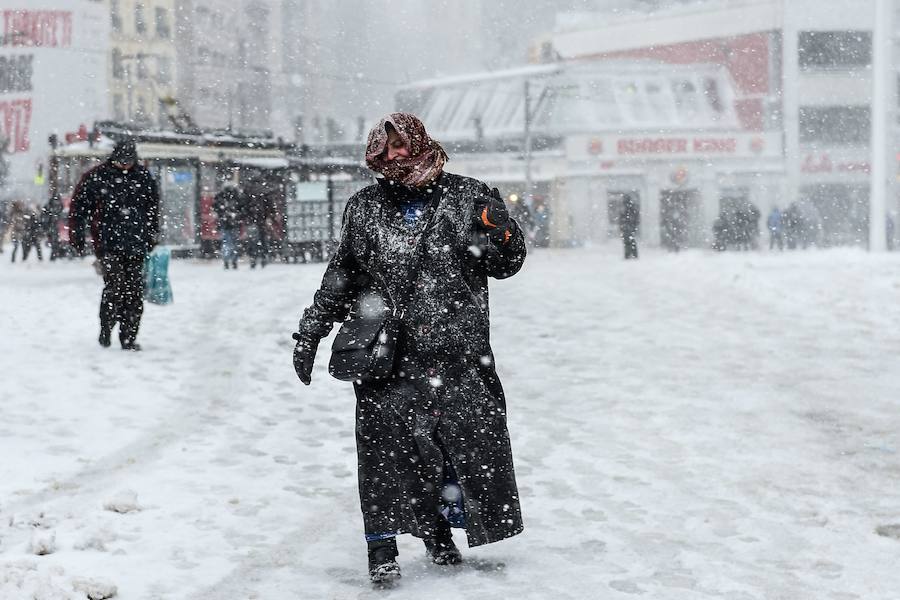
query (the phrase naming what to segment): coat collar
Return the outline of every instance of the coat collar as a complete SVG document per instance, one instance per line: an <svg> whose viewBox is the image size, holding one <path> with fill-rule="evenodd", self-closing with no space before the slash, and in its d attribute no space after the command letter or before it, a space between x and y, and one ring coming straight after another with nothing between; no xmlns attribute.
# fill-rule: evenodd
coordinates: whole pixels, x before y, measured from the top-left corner
<svg viewBox="0 0 900 600"><path fill-rule="evenodd" d="M395 227L407 231L421 232L428 228L436 221L435 214L439 209L450 189L447 175L443 172L431 185L421 189L413 189L382 177L377 177L378 189L380 193L382 213L386 221ZM421 218L414 226L410 227L398 213L398 205L402 202L411 200L422 197L426 202L424 213Z"/></svg>

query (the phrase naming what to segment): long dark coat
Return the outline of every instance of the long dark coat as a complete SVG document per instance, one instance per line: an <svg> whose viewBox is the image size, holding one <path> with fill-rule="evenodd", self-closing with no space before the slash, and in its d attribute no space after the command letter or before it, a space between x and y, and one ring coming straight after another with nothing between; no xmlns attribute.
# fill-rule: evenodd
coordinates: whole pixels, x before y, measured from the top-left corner
<svg viewBox="0 0 900 600"><path fill-rule="evenodd" d="M108 254L126 256L144 256L156 243L159 227L159 212L160 198L156 182L149 170L139 164L124 172L108 160L84 174L75 189L70 207L69 225L71 241L76 248L84 246L84 226L90 224L95 253L99 258Z"/></svg>
<svg viewBox="0 0 900 600"><path fill-rule="evenodd" d="M340 242L311 305L304 313L299 326L301 337L313 343L327 335L336 321L344 320L348 314L378 316L410 285L408 308L402 322L394 376L387 381L354 384L357 400L356 429L360 496L366 534L407 533L428 538L437 522L445 458L452 465L461 487L469 546L494 542L520 533L523 527L506 420L506 403L489 342L488 277L500 279L514 275L522 266L527 249L518 225L506 245L495 245L475 226L474 200L490 194L488 187L477 180L445 173L437 181L439 188L414 226L407 225L399 211L394 186L381 180L355 194L346 206ZM419 237L424 236L418 270L413 274L410 264Z"/></svg>

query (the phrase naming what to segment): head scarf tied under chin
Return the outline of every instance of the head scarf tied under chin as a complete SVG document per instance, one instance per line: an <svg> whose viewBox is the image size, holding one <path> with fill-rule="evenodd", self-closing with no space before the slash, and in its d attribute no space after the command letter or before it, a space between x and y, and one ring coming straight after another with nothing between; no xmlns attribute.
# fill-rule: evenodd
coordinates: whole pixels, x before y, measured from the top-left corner
<svg viewBox="0 0 900 600"><path fill-rule="evenodd" d="M411 113L393 113L380 120L369 133L366 150L366 166L387 178L412 188L423 187L437 178L443 170L443 166L448 159L447 155L441 146L428 135L422 122ZM407 158L399 157L391 161L386 160L386 153L388 136L387 129L388 123L392 126L405 144L411 155Z"/></svg>

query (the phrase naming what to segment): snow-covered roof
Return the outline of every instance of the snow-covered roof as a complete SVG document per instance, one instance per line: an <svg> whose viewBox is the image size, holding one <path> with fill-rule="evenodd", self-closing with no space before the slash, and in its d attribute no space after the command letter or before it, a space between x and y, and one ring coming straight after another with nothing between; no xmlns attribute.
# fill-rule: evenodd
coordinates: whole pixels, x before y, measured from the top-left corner
<svg viewBox="0 0 900 600"><path fill-rule="evenodd" d="M558 73L562 70L562 66L555 64L546 65L527 65L522 67L471 74L467 74L422 80L407 84L400 87L400 91L428 88L439 86L456 85L494 81L504 79L513 79L527 77L536 77Z"/></svg>
<svg viewBox="0 0 900 600"><path fill-rule="evenodd" d="M259 158L255 157L248 158L238 158L233 160L233 162L242 165L268 169L288 168L289 162L286 158L274 157Z"/></svg>
<svg viewBox="0 0 900 600"><path fill-rule="evenodd" d="M714 38L723 38L782 29L784 21L784 2L780 0L705 0L696 2L665 3L651 11L637 9L562 12L556 16L555 32L551 35L553 50L565 59L574 59L608 53L655 47Z"/></svg>
<svg viewBox="0 0 900 600"><path fill-rule="evenodd" d="M418 82L401 89L397 97L399 108L419 114L433 136L443 141L522 137L524 129L525 81L529 82L534 133L550 137L615 130L720 130L740 127L733 101L733 87L726 70L717 65L674 65L648 61L623 63L571 62Z"/></svg>

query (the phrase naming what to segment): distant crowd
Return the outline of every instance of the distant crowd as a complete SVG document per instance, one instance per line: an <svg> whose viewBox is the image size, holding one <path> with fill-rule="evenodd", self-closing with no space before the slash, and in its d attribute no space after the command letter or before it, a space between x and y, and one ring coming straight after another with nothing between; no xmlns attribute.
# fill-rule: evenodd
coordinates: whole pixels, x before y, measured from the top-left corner
<svg viewBox="0 0 900 600"><path fill-rule="evenodd" d="M806 249L821 242L822 219L813 206L793 201L784 211L776 206L772 208L766 219L765 224L769 239L769 250L783 250ZM713 225L713 248L721 251L758 249L760 245L760 222L761 214L758 208L750 202L743 206L721 210ZM893 250L894 222L890 215L886 215L886 241L888 250ZM865 236L868 232L860 232L860 236Z"/></svg>
<svg viewBox="0 0 900 600"><path fill-rule="evenodd" d="M50 200L45 205L21 200L16 200L8 203L0 203L0 254L4 253L4 247L8 237L11 247L11 262L26 261L33 251L39 261L43 261L43 247L49 248L49 260L55 260L63 256L66 252L60 241L59 228L60 218L63 211L62 203L58 200Z"/></svg>
<svg viewBox="0 0 900 600"><path fill-rule="evenodd" d="M220 253L225 269L237 269L239 256L243 254L248 257L251 269L259 264L262 268L275 256L281 254L283 259L287 259L280 247L283 240L276 224L279 220L274 196L262 186L256 186L245 190L229 180L216 196L213 207L216 217L216 223L221 242Z"/></svg>

